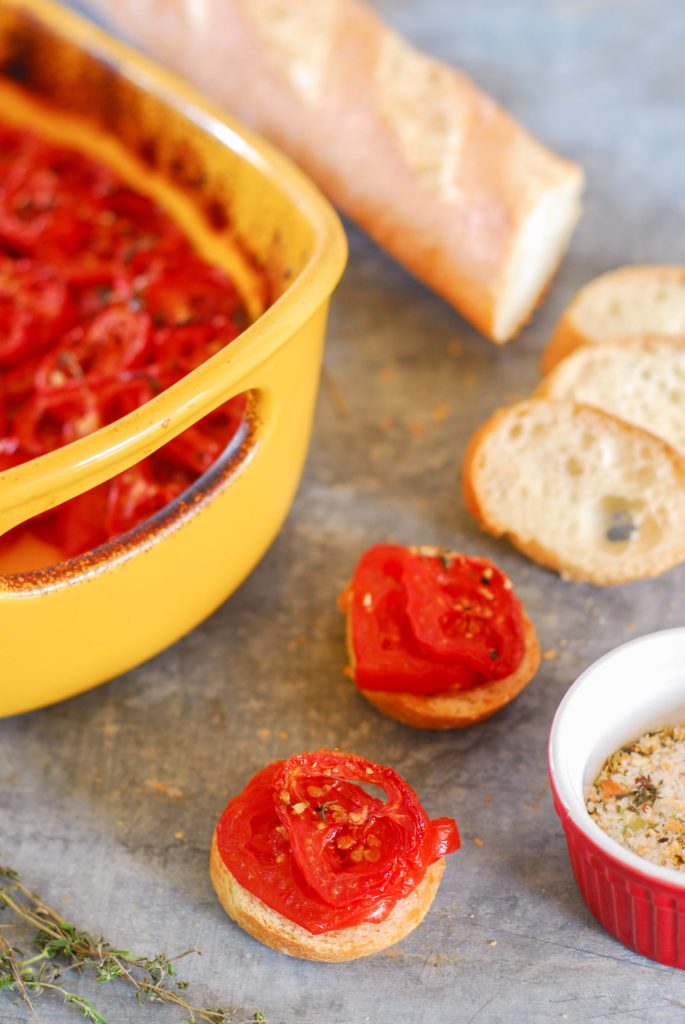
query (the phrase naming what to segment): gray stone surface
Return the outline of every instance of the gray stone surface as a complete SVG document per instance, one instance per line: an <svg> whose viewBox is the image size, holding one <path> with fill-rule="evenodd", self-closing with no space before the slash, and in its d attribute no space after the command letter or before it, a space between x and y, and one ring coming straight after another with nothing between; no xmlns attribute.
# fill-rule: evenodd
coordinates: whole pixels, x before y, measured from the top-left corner
<svg viewBox="0 0 685 1024"><path fill-rule="evenodd" d="M240 1019L259 1007L273 1024L534 1024L627 1021L655 1024L685 1020L685 975L637 957L600 930L577 895L546 782L546 739L553 713L568 685L591 660L634 634L682 622L683 568L658 580L610 590L570 585L529 563L507 545L481 535L464 510L458 486L459 465L469 433L495 406L528 392L537 380L537 356L555 318L576 289L598 272L629 261L685 261L685 60L685 16L680 0L492 0L481 4L444 0L376 0L379 10L424 47L462 66L552 145L584 162L589 178L585 217L548 302L519 340L501 352L482 340L456 315L350 227L350 265L333 303L325 372L306 475L286 527L258 569L231 600L195 632L143 667L81 698L0 724L0 857L21 869L27 881L81 924L148 953L197 945L204 955L186 966L197 1001L233 1003ZM215 901L205 870L211 831L227 797L270 759L323 744L336 744L397 766L417 789L431 813L457 815L464 846L451 860L434 908L422 927L399 946L369 960L335 967L292 961L260 946L229 922ZM400 541L439 543L494 557L510 572L539 630L543 647L557 652L515 704L478 728L445 736L417 733L376 715L343 676L343 626L335 608L335 597L363 547L390 536ZM113 1024L180 1019L175 1011L136 1008L127 991L97 989ZM74 1012L46 999L39 1005L43 1024L75 1021ZM0 1024L29 1020L5 996L0 1004Z"/></svg>

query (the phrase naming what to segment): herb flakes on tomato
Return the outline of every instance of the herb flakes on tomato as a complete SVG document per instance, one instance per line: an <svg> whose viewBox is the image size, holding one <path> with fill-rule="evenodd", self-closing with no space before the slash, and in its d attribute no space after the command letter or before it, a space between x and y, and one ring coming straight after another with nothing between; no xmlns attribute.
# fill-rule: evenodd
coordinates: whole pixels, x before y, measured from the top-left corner
<svg viewBox="0 0 685 1024"><path fill-rule="evenodd" d="M357 755L325 750L293 756L265 767L248 784L242 793L230 801L217 826L217 845L224 864L241 885L276 911L314 935L386 919L398 901L408 896L420 883L431 864L460 847L456 822L450 818L429 819L410 786L393 769L373 763ZM372 787L379 795L368 793Z"/></svg>
<svg viewBox="0 0 685 1024"><path fill-rule="evenodd" d="M347 592L350 640L354 658L354 678L360 689L428 695L460 690L507 677L521 664L525 650L522 610L508 577L487 560L430 548L410 548L382 543L371 548L361 558Z"/></svg>

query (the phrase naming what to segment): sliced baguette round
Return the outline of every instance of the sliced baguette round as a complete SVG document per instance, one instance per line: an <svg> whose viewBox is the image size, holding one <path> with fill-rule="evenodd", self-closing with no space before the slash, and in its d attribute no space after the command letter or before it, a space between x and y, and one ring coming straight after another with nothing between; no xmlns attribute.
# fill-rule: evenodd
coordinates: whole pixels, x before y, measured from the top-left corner
<svg viewBox="0 0 685 1024"><path fill-rule="evenodd" d="M452 690L430 696L390 691L378 691L359 688L360 693L383 714L404 724L416 728L441 731L468 727L491 716L514 699L533 678L540 664L540 650L535 626L522 610L525 649L521 663L509 676L465 690ZM349 663L347 674L355 679L356 657L352 639L351 618L351 588L349 584L339 597L339 608L346 617L346 640ZM414 548L432 556L439 550L431 547Z"/></svg>
<svg viewBox="0 0 685 1024"><path fill-rule="evenodd" d="M622 583L657 575L685 560L685 459L667 443L644 430L593 407L568 401L532 399L497 411L476 433L469 443L463 470L463 486L467 507L487 531L497 536L506 534L517 547L536 561L560 572L565 578L605 585Z"/></svg>
<svg viewBox="0 0 685 1024"><path fill-rule="evenodd" d="M541 364L542 372L547 373L562 359L581 345L600 345L617 342L626 338L647 337L681 338L685 346L685 266L671 265L639 265L620 268L595 278L579 291L563 313L542 356Z"/></svg>
<svg viewBox="0 0 685 1024"><path fill-rule="evenodd" d="M410 895L399 901L385 920L378 923L369 922L332 932L315 935L288 919L253 895L239 883L221 858L215 832L210 855L210 876L216 893L227 914L256 939L281 953L309 960L335 962L352 960L380 951L401 940L419 925L428 911L437 892L445 866L444 857L429 867L423 879Z"/></svg>
<svg viewBox="0 0 685 1024"><path fill-rule="evenodd" d="M583 346L561 361L542 381L534 393L534 397L572 400L594 406L639 426L657 435L685 454L685 344L670 340L631 339L624 342L598 346Z"/></svg>

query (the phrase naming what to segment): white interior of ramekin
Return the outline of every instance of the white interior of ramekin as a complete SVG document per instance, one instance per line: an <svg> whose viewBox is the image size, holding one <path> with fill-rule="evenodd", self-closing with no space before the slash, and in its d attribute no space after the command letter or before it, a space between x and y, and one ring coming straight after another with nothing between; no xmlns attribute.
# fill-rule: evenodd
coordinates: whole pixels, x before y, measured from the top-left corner
<svg viewBox="0 0 685 1024"><path fill-rule="evenodd" d="M593 843L630 868L672 886L685 887L685 872L655 865L622 846L604 833L589 815L585 806L585 793L608 756L621 746L645 732L669 725L685 724L685 628L679 627L639 637L609 652L588 668L571 687L557 710L551 729L549 745L550 769L558 796L576 824Z"/></svg>

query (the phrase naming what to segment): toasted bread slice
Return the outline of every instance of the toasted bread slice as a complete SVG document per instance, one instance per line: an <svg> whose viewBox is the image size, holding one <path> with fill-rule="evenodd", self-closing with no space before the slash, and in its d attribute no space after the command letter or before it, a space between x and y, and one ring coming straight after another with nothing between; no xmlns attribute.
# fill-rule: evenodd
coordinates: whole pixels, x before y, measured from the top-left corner
<svg viewBox="0 0 685 1024"><path fill-rule="evenodd" d="M533 559L560 572L565 578L605 585L616 584L657 575L685 559L685 459L667 443L640 428L593 407L567 401L532 399L498 411L476 432L468 447L463 470L463 487L468 508L486 530L497 536L507 534L513 543Z"/></svg>
<svg viewBox="0 0 685 1024"><path fill-rule="evenodd" d="M507 677L478 685L468 690L451 690L429 696L391 691L375 691L359 688L362 695L383 714L412 727L440 731L468 727L491 716L514 699L531 680L537 671L540 661L540 651L535 626L523 611L523 624L525 647L523 658L516 670ZM356 660L351 631L351 591L348 586L339 598L339 608L346 616L346 636L349 665L347 672L354 679Z"/></svg>
<svg viewBox="0 0 685 1024"><path fill-rule="evenodd" d="M573 400L600 408L657 435L685 454L685 344L667 340L630 340L623 343L599 346L583 346L564 359L542 381L535 392L535 397Z"/></svg>
<svg viewBox="0 0 685 1024"><path fill-rule="evenodd" d="M681 338L685 346L685 267L674 265L645 265L624 267L607 273L593 280L579 291L563 313L542 356L542 372L547 373L562 359L579 346L612 343L628 338L647 337Z"/></svg>
<svg viewBox="0 0 685 1024"><path fill-rule="evenodd" d="M454 690L430 696L392 692L360 690L364 697L382 713L411 727L434 730L444 730L468 727L489 717L514 699L532 679L539 667L540 654L535 627L524 613L525 650L523 659L515 672L503 679L481 684L467 690Z"/></svg>
<svg viewBox="0 0 685 1024"><path fill-rule="evenodd" d="M369 922L335 931L314 935L301 926L291 921L253 895L239 883L221 858L215 833L210 854L210 876L217 895L226 912L248 933L269 947L288 955L310 960L335 962L356 959L382 950L402 939L419 925L428 911L437 892L445 866L444 857L429 867L423 879L410 895L399 901L385 920L378 923Z"/></svg>

